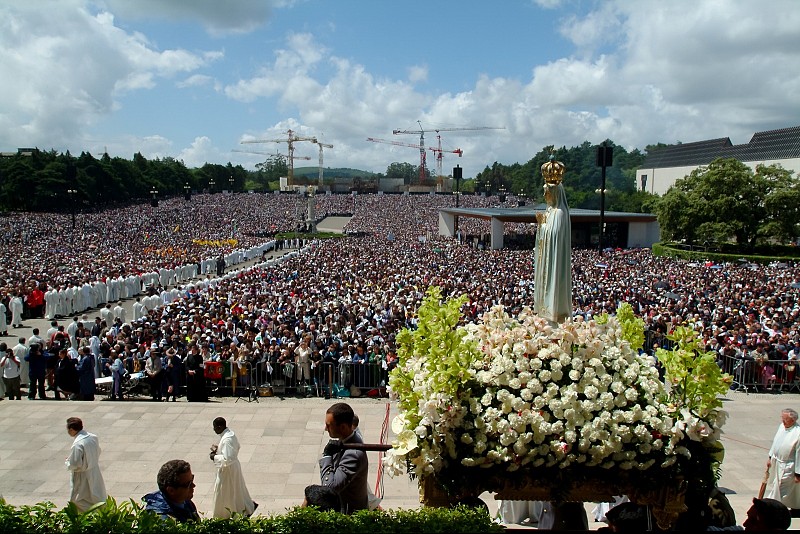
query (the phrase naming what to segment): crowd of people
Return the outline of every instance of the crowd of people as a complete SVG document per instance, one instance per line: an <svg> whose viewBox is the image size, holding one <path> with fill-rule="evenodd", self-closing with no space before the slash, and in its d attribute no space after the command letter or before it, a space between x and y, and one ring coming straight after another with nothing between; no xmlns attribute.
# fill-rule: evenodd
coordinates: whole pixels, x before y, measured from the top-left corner
<svg viewBox="0 0 800 534"><path fill-rule="evenodd" d="M91 352L96 376L111 375L122 381L126 373L146 372L154 398L171 397L185 385L188 400L204 400L203 361L232 361L240 384L253 385L283 379L301 391L313 384L330 394L334 384L368 391L385 386L388 371L397 363L395 337L401 329L415 326L416 312L429 286L440 286L445 296L469 295L463 320L475 321L489 308L500 303L513 315L533 302L534 262L532 250L480 250L472 240L458 241L437 236L438 210L452 204L452 197L440 195L317 195L316 216L353 213L344 230L350 238L294 242L295 250L267 261L266 252L284 245L262 231L292 227L300 195L218 194L162 201L158 208L139 206L81 215L75 245L69 245L71 228L62 215L12 213L4 217L3 286L8 324L17 325L25 319L14 316L15 299L23 301L25 318L40 313L56 322L39 345L54 357L63 349L79 363L85 351ZM577 250L572 252L573 314L590 318L629 302L646 323L648 351L671 345L666 337L674 326L686 323L699 331L726 370L765 387L794 380L792 360L800 354L800 269L793 265L759 266L742 262L720 265L655 257L649 249ZM460 226L469 237L488 234L488 222L465 218ZM498 197L462 196L461 206L500 206ZM131 318L119 301L135 299ZM59 292L58 304L48 305L48 293ZM120 223L108 232L109 216Z"/></svg>
<svg viewBox="0 0 800 534"><path fill-rule="evenodd" d="M502 304L512 316L531 304L535 290L533 250L489 250L481 246L489 232L488 221L464 219L458 224L466 239L454 240L438 236L438 210L452 205L452 197L440 195L319 195L314 199L316 216L351 215L344 239L277 241L273 233L295 229L306 200L298 195L217 194L161 201L159 207L139 206L79 214L74 233L67 215L11 213L0 219L3 244L0 265L0 335L34 317L51 319L51 329L0 347L0 365L9 398L20 398L20 385L28 390L28 398L44 398L48 390L91 401L95 384L75 379L73 370L82 369L82 377L112 377L112 398L121 399L126 376L141 372L155 401L175 399L183 393L190 402L207 400L210 363L228 362L232 380L245 387L286 379L300 392L315 384L317 393L340 396L336 386L352 393L385 388L388 373L397 363L397 333L416 326L416 312L430 286L440 286L445 297L468 295L463 321L478 321L487 309ZM800 352L800 268L792 263L768 264L695 262L654 256L649 249L572 250L573 315L590 319L629 303L646 324L646 351L657 356L657 349L670 347L669 333L679 324L694 328L738 383L767 388L794 383ZM482 207L514 206L517 199L463 195L461 206ZM505 232L534 232L530 225L514 225ZM135 300L130 317L121 301ZM282 254L268 258L266 253L283 248Z"/></svg>

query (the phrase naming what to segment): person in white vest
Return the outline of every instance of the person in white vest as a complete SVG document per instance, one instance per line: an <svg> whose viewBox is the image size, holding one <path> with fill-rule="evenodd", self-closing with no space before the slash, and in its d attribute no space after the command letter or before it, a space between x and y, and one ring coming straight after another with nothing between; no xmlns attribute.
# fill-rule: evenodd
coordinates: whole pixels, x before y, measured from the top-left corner
<svg viewBox="0 0 800 534"><path fill-rule="evenodd" d="M4 303L0 300L0 335L7 336L8 334L7 316L6 315L7 309Z"/></svg>
<svg viewBox="0 0 800 534"><path fill-rule="evenodd" d="M73 313L81 313L85 308L82 289L82 285L78 283L73 286Z"/></svg>
<svg viewBox="0 0 800 534"><path fill-rule="evenodd" d="M110 328L113 324L114 318L114 314L110 303L107 303L105 307L100 310L100 314L101 318L106 324Z"/></svg>
<svg viewBox="0 0 800 534"><path fill-rule="evenodd" d="M800 425L798 425L798 413L790 408L784 408L781 413L781 422L775 435L769 453L767 465L767 479L764 497L778 500L791 509L800 509L800 456Z"/></svg>
<svg viewBox="0 0 800 534"><path fill-rule="evenodd" d="M94 307L98 307L107 302L106 300L107 292L107 287L105 281L100 278L95 285L95 303Z"/></svg>
<svg viewBox="0 0 800 534"><path fill-rule="evenodd" d="M105 502L108 497L99 464L101 450L97 436L84 430L82 419L70 416L67 420L67 431L74 439L69 457L65 461L66 468L70 471L70 502L75 504L80 512L84 512L96 505Z"/></svg>
<svg viewBox="0 0 800 534"><path fill-rule="evenodd" d="M213 517L227 519L235 512L251 516L258 505L252 499L246 486L240 462L238 458L240 447L238 439L232 430L227 427L226 419L218 417L213 420L213 431L220 436L219 444L211 446L210 459L214 462L217 472L214 485L213 502Z"/></svg>
<svg viewBox="0 0 800 534"><path fill-rule="evenodd" d="M82 286L81 290L84 308L80 311L82 312L90 308L94 307L94 297L92 287L87 279Z"/></svg>
<svg viewBox="0 0 800 534"><path fill-rule="evenodd" d="M126 311L123 306L122 301L119 301L113 309L113 314L115 319L119 318L122 324L126 323Z"/></svg>
<svg viewBox="0 0 800 534"><path fill-rule="evenodd" d="M16 327L18 328L23 326L22 321L23 306L23 302L22 297L18 294L14 294L10 301L10 310L12 314L12 327Z"/></svg>
<svg viewBox="0 0 800 534"><path fill-rule="evenodd" d="M141 298L137 296L135 301L133 305L133 322L137 321L145 315L146 311Z"/></svg>

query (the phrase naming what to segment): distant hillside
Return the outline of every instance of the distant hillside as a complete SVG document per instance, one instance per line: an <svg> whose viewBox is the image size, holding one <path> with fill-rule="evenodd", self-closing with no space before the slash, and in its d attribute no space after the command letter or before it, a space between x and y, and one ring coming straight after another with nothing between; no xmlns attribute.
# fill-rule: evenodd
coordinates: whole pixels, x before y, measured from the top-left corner
<svg viewBox="0 0 800 534"><path fill-rule="evenodd" d="M367 177L376 175L376 173L357 169L345 168L324 168L323 173L325 178L342 178ZM319 176L319 167L294 167L294 176L299 177L313 178Z"/></svg>

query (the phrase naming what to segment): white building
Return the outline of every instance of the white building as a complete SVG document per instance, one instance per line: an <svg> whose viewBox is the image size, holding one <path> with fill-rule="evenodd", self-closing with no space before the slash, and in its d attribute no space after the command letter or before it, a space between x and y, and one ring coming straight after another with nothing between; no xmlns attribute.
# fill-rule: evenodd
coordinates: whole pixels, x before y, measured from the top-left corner
<svg viewBox="0 0 800 534"><path fill-rule="evenodd" d="M783 168L794 173L800 172L800 126L755 133L748 144L733 145L728 137L724 138L668 146L656 149L649 153L641 168L636 171L636 188L652 193L662 195L679 179L683 178L699 167L707 165L717 158L735 158L755 170L758 165L769 165L778 164Z"/></svg>

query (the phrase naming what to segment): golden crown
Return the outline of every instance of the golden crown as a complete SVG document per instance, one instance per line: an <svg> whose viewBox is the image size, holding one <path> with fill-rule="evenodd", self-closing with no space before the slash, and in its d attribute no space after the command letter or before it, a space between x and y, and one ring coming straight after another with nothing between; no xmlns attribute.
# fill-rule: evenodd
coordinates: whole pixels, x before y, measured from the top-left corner
<svg viewBox="0 0 800 534"><path fill-rule="evenodd" d="M555 160L555 156L551 155L548 162L544 163L540 168L546 184L556 185L562 182L563 177L565 170L565 165L561 162Z"/></svg>

